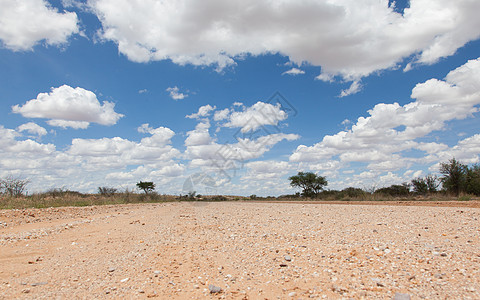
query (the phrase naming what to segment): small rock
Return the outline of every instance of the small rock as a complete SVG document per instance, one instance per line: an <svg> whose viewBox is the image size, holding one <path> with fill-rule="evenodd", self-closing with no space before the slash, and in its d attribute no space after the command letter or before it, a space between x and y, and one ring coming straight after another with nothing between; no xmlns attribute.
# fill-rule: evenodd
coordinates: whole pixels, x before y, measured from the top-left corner
<svg viewBox="0 0 480 300"><path fill-rule="evenodd" d="M125 278L120 281L121 282L123 283L128 281L129 279L130 278Z"/></svg>
<svg viewBox="0 0 480 300"><path fill-rule="evenodd" d="M372 278L372 282L373 280L376 284L376 285L380 287L384 287L384 285L380 280L379 278Z"/></svg>
<svg viewBox="0 0 480 300"><path fill-rule="evenodd" d="M108 269L108 272L114 272L116 269L112 267Z"/></svg>
<svg viewBox="0 0 480 300"><path fill-rule="evenodd" d="M291 292L287 295L290 297L295 297L296 296L296 292Z"/></svg>
<svg viewBox="0 0 480 300"><path fill-rule="evenodd" d="M284 258L286 261L291 261L292 260L290 256L289 255L285 255Z"/></svg>
<svg viewBox="0 0 480 300"><path fill-rule="evenodd" d="M210 293L215 294L215 293L219 293L223 290L221 288L212 284L210 284L209 283L208 288L210 292Z"/></svg>
<svg viewBox="0 0 480 300"><path fill-rule="evenodd" d="M32 283L31 286L39 286L48 284L48 282L40 282L36 283Z"/></svg>
<svg viewBox="0 0 480 300"><path fill-rule="evenodd" d="M400 293L396 292L392 300L410 300L411 298L409 294Z"/></svg>

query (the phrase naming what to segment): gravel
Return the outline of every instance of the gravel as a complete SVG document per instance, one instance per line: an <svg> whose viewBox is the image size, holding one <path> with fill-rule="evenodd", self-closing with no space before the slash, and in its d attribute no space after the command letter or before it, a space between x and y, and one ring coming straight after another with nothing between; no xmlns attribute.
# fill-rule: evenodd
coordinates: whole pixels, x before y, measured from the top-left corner
<svg viewBox="0 0 480 300"><path fill-rule="evenodd" d="M189 298L224 297L228 299L257 298L282 299L288 297L330 299L348 298L385 299L432 299L445 298L480 299L480 208L321 204L225 202L195 204L186 203L143 204L78 208L10 211L0 211L0 220L7 225L0 228L0 298L148 298L152 297L182 299Z"/></svg>

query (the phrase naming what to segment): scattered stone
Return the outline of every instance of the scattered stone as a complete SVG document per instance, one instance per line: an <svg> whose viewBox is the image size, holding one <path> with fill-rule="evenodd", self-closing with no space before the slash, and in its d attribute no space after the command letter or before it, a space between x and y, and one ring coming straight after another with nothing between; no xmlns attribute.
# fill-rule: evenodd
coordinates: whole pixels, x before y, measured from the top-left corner
<svg viewBox="0 0 480 300"><path fill-rule="evenodd" d="M215 293L219 293L223 290L221 288L212 284L210 284L209 283L208 288L210 292L210 293L215 294Z"/></svg>
<svg viewBox="0 0 480 300"><path fill-rule="evenodd" d="M285 264L283 264L283 263L278 266L282 267L286 267L289 265Z"/></svg>
<svg viewBox="0 0 480 300"><path fill-rule="evenodd" d="M384 287L384 284L381 282L379 278L372 278L371 280L375 282L377 286L382 287Z"/></svg>
<svg viewBox="0 0 480 300"><path fill-rule="evenodd" d="M120 281L121 282L123 283L128 281L129 279L130 278L125 278Z"/></svg>
<svg viewBox="0 0 480 300"><path fill-rule="evenodd" d="M287 295L290 297L295 297L296 296L296 292L291 292Z"/></svg>
<svg viewBox="0 0 480 300"><path fill-rule="evenodd" d="M289 255L285 255L284 258L286 261L291 261L292 259Z"/></svg>
<svg viewBox="0 0 480 300"><path fill-rule="evenodd" d="M116 269L113 267L112 267L108 269L108 272L114 272Z"/></svg>
<svg viewBox="0 0 480 300"><path fill-rule="evenodd" d="M411 298L409 294L401 293L396 292L392 300L410 300Z"/></svg>
<svg viewBox="0 0 480 300"><path fill-rule="evenodd" d="M36 283L32 283L31 286L39 286L48 284L48 282L40 282Z"/></svg>
<svg viewBox="0 0 480 300"><path fill-rule="evenodd" d="M349 291L343 287L335 285L332 285L332 288L331 288L333 292L342 293Z"/></svg>

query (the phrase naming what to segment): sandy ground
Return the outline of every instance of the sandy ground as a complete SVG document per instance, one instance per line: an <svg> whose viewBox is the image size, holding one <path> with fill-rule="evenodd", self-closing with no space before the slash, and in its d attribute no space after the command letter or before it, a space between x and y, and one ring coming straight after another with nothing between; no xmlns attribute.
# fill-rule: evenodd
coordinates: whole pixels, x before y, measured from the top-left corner
<svg viewBox="0 0 480 300"><path fill-rule="evenodd" d="M223 202L214 203L197 202L70 208L11 210L0 211L0 299L18 298L47 299L106 298L213 299L305 299L309 298L334 299L396 299L480 299L480 207L445 207L369 205Z"/></svg>

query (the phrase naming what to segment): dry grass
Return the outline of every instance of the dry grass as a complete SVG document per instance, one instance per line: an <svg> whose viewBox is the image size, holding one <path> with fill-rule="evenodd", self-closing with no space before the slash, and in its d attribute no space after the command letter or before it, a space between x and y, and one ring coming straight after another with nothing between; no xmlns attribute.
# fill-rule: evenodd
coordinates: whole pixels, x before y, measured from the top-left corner
<svg viewBox="0 0 480 300"><path fill-rule="evenodd" d="M77 192L65 190L55 189L48 192L35 194L29 196L13 197L0 195L0 209L46 208L51 207L85 206L102 205L109 205L133 203L152 203L182 201L207 201L211 202L222 201L236 201L241 200L245 201L288 202L325 202L390 202L394 201L425 202L452 201L460 201L479 200L479 198L471 195L462 194L458 197L453 197L442 193L426 196L416 196L412 195L404 197L396 197L388 195L378 194L370 194L366 193L356 197L349 197L344 195L339 198L339 194L325 195L322 197L313 199L296 197L256 197L253 199L245 197L225 196L204 196L200 198L194 198L185 196L161 195L156 193L142 194L127 191L111 195L91 194L84 194Z"/></svg>
<svg viewBox="0 0 480 300"><path fill-rule="evenodd" d="M5 196L0 196L0 209L12 209L35 208L78 206L107 205L117 204L136 203L150 203L174 201L177 200L175 196L165 195L161 195L153 193L148 195L142 194L138 194L129 192L119 193L109 196L94 194L82 194L77 192L63 191L56 191L38 194L34 194L30 196L13 197Z"/></svg>

